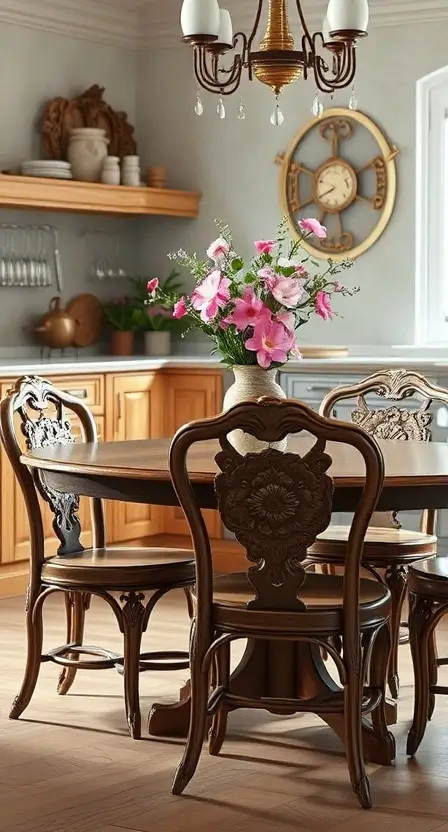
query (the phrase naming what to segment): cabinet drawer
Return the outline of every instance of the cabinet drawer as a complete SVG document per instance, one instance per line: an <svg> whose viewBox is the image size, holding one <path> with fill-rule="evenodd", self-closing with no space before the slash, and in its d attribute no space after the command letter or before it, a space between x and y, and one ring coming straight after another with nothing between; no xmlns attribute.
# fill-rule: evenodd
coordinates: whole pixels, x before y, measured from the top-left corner
<svg viewBox="0 0 448 832"><path fill-rule="evenodd" d="M85 375L87 376L50 377L51 382L60 389L79 399L90 409L93 414L100 415L104 414L104 377L101 375Z"/></svg>

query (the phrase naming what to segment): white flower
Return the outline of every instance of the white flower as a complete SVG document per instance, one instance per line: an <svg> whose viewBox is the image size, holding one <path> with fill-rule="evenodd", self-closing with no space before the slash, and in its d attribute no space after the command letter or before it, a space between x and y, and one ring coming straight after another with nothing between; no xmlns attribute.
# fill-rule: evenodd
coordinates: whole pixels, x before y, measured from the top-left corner
<svg viewBox="0 0 448 832"><path fill-rule="evenodd" d="M219 262L220 258L224 257L228 255L230 250L230 244L223 238L218 238L210 245L206 252L208 257L216 262Z"/></svg>

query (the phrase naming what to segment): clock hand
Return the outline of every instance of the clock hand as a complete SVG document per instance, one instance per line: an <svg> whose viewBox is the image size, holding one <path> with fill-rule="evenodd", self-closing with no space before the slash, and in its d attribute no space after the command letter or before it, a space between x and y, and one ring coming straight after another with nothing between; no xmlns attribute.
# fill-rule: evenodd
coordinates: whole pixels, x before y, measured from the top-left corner
<svg viewBox="0 0 448 832"><path fill-rule="evenodd" d="M332 186L329 190L319 194L320 198L324 197L328 195L334 191L336 186Z"/></svg>

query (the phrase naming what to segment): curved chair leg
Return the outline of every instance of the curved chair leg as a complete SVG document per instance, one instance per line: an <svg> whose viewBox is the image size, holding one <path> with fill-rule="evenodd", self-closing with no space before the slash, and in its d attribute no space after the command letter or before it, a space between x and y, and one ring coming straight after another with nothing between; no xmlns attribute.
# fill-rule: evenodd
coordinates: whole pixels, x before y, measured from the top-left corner
<svg viewBox="0 0 448 832"><path fill-rule="evenodd" d="M391 637L391 645L388 674L388 682L391 694L394 699L398 698L399 692L398 657L402 608L406 593L407 584L406 569L402 564L395 566L391 566L386 570L385 581L392 595L392 601L390 625Z"/></svg>
<svg viewBox="0 0 448 832"><path fill-rule="evenodd" d="M75 644L80 647L83 642L85 619L85 614L90 604L90 597L89 593L68 592L65 595L67 623L67 643ZM77 671L76 667L71 666L62 669L59 679L57 691L59 695L66 695L70 689L74 681Z"/></svg>
<svg viewBox="0 0 448 832"><path fill-rule="evenodd" d="M188 614L191 622L194 616L194 607L190 588L186 587L184 591L186 597Z"/></svg>
<svg viewBox="0 0 448 832"><path fill-rule="evenodd" d="M209 753L214 756L219 754L226 735L228 712L227 706L223 703L213 717L212 723L209 734ZM217 651L215 660L216 676L216 686L223 687L224 690L228 690L230 674L230 643L226 643Z"/></svg>
<svg viewBox="0 0 448 832"><path fill-rule="evenodd" d="M429 643L432 631L431 625L432 611L432 605L429 600L413 596L411 600L409 619L410 633L410 641L414 672L414 711L413 722L407 738L407 756L414 756L424 736L429 715L430 694L429 689L430 685L429 672Z"/></svg>
<svg viewBox="0 0 448 832"><path fill-rule="evenodd" d="M18 719L28 705L34 692L40 671L43 639L43 626L42 609L43 603L40 599L41 586L34 590L30 584L27 591L26 608L27 656L24 676L20 692L14 699L9 715L10 719Z"/></svg>
<svg viewBox="0 0 448 832"><path fill-rule="evenodd" d="M395 760L396 752L395 739L392 733L388 729L386 713L386 694L387 674L389 659L391 639L390 627L387 622L380 629L376 636L373 648L369 671L369 685L373 688L380 689L382 693L382 699L371 715L373 730L378 740L388 748L388 755L391 760Z"/></svg>
<svg viewBox="0 0 448 832"><path fill-rule="evenodd" d="M141 643L145 619L145 607L142 601L145 596L141 593L130 592L121 596L120 600L123 604L122 617L124 644L124 655L123 674L126 715L130 736L134 739L141 739L141 716L139 698L139 680Z"/></svg>
<svg viewBox="0 0 448 832"><path fill-rule="evenodd" d="M196 631L196 623L193 621L191 644L191 704L189 730L183 757L176 771L172 787L172 793L177 796L182 793L195 773L202 749L207 718L207 706L209 691L209 673L202 668L202 663L205 650L198 650Z"/></svg>
<svg viewBox="0 0 448 832"><path fill-rule="evenodd" d="M362 808L369 809L372 805L369 781L365 769L362 745L362 728L361 711L363 682L361 674L356 675L350 667L347 674L347 683L345 689L345 738L346 754L351 782L356 795Z"/></svg>
<svg viewBox="0 0 448 832"><path fill-rule="evenodd" d="M438 665L437 661L438 659L436 635L435 628L431 633L429 639L428 648L429 652L428 656L429 666L429 678L430 686L433 686L437 685L438 679ZM435 694L429 692L429 699L428 720L431 720L435 709Z"/></svg>

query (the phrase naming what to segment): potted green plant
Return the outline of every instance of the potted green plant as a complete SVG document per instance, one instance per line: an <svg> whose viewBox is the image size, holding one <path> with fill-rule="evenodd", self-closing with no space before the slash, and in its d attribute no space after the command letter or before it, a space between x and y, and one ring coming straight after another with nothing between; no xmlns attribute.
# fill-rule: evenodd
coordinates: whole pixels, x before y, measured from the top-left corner
<svg viewBox="0 0 448 832"><path fill-rule="evenodd" d="M134 299L135 304L134 315L135 328L144 333L145 352L147 355L160 356L169 355L171 350L171 332L182 333L189 324L173 317L173 306L168 303L154 303L148 304L148 295L160 286L163 292L169 296L173 293L177 295L181 290L181 284L178 280L179 273L173 269L166 279L161 284L157 278L148 279L139 277L130 279L135 294Z"/></svg>
<svg viewBox="0 0 448 832"><path fill-rule="evenodd" d="M113 355L132 355L134 346L134 333L136 329L135 312L135 302L127 297L120 297L122 298L113 299L104 305L104 317L111 330L111 351Z"/></svg>

